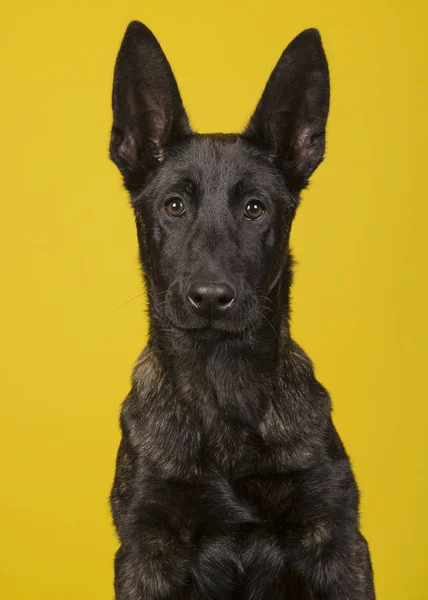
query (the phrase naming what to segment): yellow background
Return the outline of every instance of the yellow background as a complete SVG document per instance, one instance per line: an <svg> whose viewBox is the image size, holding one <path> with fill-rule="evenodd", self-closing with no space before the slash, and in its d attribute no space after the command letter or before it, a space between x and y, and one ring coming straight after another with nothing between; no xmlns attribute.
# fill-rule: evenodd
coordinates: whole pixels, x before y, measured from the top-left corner
<svg viewBox="0 0 428 600"><path fill-rule="evenodd" d="M22 1L3 5L0 27L1 77L1 225L1 385L0 597L9 600L92 600L112 598L112 560L116 545L107 503L119 438L117 423L119 406L127 391L132 365L146 339L147 326L143 309L133 218L116 169L107 159L113 63L128 20L138 18L154 30L172 63L193 124L200 132L239 130L249 117L270 72L286 44L304 27L319 27L331 67L332 100L326 161L315 175L294 227L293 244L298 263L294 293L294 334L315 362L318 377L332 393L337 425L351 455L362 494L362 522L371 547L379 600L428 599L426 445L427 415L426 338L428 233L427 210L427 21L424 1L301 1L133 2L128 0Z"/></svg>

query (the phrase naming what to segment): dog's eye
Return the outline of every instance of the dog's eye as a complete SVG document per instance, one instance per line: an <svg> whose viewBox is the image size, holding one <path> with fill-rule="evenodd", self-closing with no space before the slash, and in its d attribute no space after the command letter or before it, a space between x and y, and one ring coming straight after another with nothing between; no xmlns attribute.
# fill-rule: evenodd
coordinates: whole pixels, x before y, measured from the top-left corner
<svg viewBox="0 0 428 600"><path fill-rule="evenodd" d="M166 211L170 216L177 217L181 217L185 212L185 206L183 201L179 197L175 197L169 199L165 206Z"/></svg>
<svg viewBox="0 0 428 600"><path fill-rule="evenodd" d="M259 220L265 211L264 205L260 202L256 200L252 200L247 203L245 210L245 218L252 220Z"/></svg>

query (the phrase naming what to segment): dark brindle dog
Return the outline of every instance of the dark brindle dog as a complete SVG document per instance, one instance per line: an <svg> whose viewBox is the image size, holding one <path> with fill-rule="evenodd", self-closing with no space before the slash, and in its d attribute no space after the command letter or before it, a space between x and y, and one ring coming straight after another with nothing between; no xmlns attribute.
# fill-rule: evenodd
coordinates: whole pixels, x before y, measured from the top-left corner
<svg viewBox="0 0 428 600"><path fill-rule="evenodd" d="M171 68L153 34L139 22L130 23L117 58L114 82L111 157L121 171L135 211L141 257L148 294L151 327L149 341L135 368L132 389L121 410L122 436L111 503L121 546L116 558L115 590L117 600L234 599L270 600L281 599L358 600L375 598L368 547L359 530L358 492L346 452L332 423L330 397L314 376L310 360L289 335L289 294L293 270L288 240L300 193L323 158L329 101L329 70L317 30L305 30L285 50L272 74L254 114L244 132L238 135L198 135L191 130Z"/></svg>

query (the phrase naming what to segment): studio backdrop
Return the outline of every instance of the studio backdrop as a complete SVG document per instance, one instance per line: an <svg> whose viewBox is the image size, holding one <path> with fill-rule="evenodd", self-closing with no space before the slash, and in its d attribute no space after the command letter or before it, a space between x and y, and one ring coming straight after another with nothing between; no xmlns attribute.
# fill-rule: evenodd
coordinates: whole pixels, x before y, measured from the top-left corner
<svg viewBox="0 0 428 600"><path fill-rule="evenodd" d="M302 28L317 27L321 33L331 72L331 104L326 159L313 178L310 191L304 193L291 237L297 263L293 296L292 334L314 360L317 376L332 394L335 421L352 460L362 497L361 512L363 532L370 542L378 600L421 600L428 597L426 445L427 415L427 266L428 260L426 151L428 130L427 23L425 2L414 0L300 1L197 1L24 0L3 5L1 13L1 163L0 196L1 317L0 386L1 502L0 597L9 600L104 600L113 597L113 558L117 545L107 505L119 439L118 409L128 390L131 368L145 342L148 327L133 218L117 169L108 161L113 63L129 20L140 19L154 31L171 63L193 126L198 132L239 131L244 127L283 48Z"/></svg>

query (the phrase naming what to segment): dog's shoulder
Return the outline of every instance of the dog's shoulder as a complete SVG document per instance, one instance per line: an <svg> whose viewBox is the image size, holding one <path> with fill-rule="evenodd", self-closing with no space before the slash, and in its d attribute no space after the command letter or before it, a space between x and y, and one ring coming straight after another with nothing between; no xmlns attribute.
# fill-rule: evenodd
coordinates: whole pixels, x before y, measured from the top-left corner
<svg viewBox="0 0 428 600"><path fill-rule="evenodd" d="M150 342L144 349L138 358L135 365L132 376L132 385L141 401L145 396L158 393L164 384L165 380L164 373L158 358Z"/></svg>
<svg viewBox="0 0 428 600"><path fill-rule="evenodd" d="M165 389L166 385L164 374L156 355L149 343L144 349L138 358L135 365L131 381L132 385L130 391L122 404L120 416L121 427L124 434L131 434L136 427L141 428L144 420L151 411L154 404L159 404L166 391Z"/></svg>

